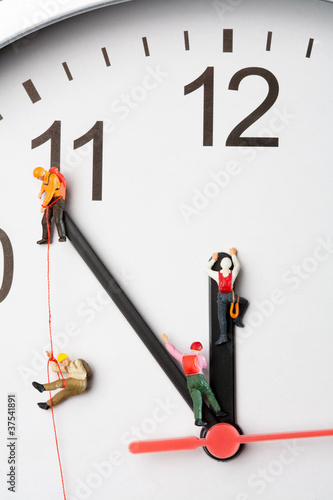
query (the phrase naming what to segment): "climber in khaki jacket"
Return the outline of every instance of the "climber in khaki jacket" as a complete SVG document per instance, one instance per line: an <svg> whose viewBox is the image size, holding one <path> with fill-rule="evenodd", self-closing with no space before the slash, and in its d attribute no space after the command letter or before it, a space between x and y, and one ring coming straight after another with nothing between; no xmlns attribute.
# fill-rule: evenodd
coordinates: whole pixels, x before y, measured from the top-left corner
<svg viewBox="0 0 333 500"><path fill-rule="evenodd" d="M52 397L52 405L54 406L58 404L69 397L83 393L87 387L87 381L91 374L91 370L87 362L81 359L77 359L76 361L71 361L67 354L62 353L58 355L58 360L61 365L61 373L68 375L64 381L61 377L59 380L50 383L42 384L35 382L32 383L33 387L37 389L39 392L50 391L63 388L63 389ZM39 407L46 410L50 408L51 404L51 399L46 402L37 403ZM51 360L50 365L54 372L60 372L58 364ZM51 352L46 352L47 356L51 358Z"/></svg>

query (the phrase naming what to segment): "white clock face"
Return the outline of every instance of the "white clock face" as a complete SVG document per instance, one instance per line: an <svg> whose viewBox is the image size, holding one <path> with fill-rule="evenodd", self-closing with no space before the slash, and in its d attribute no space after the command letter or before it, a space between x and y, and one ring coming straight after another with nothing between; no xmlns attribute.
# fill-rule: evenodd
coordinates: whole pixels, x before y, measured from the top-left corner
<svg viewBox="0 0 333 500"><path fill-rule="evenodd" d="M237 359L237 421L246 434L332 428L333 387L331 317L333 267L331 138L333 122L332 79L332 5L318 1L167 1L146 0L109 7L59 23L2 50L0 64L1 243L12 242L15 270L11 281L9 260L5 256L1 307L2 399L11 393L17 394L18 478L16 498L60 498L61 488L50 415L35 405L45 399L31 388L31 381L47 382L45 350L49 347L46 275L46 247L35 245L41 234L38 193L41 185L31 174L36 166L49 167L59 161L68 185L67 210L158 336L166 331L171 341L184 353L194 340L200 340L209 359L208 277L201 271L213 252L237 248L242 270L235 289L251 303L244 319L245 329L236 329ZM212 460L201 450L132 457L126 448L132 440L197 435L193 414L69 242L59 244L55 233L50 255L52 320L55 350L88 360L94 372L90 391L55 408L68 499L156 499L209 497L236 500L291 498L327 500L331 494L332 438L247 445L238 458L226 464ZM238 125L263 103L262 115L248 119L240 131ZM4 479L9 465L1 468Z"/></svg>

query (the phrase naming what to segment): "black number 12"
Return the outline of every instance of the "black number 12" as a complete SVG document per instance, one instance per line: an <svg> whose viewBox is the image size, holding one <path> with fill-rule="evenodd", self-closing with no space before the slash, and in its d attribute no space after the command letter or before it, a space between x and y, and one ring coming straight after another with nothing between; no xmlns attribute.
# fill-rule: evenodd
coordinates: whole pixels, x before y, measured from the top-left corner
<svg viewBox="0 0 333 500"><path fill-rule="evenodd" d="M254 67L248 67L240 70L234 74L230 81L228 90L238 90L240 82L247 76L256 75L262 77L267 81L269 88L267 96L262 103L233 129L228 136L226 142L226 146L234 146L238 147L242 146L263 147L278 147L280 140L276 137L241 137L241 134L246 130L267 112L274 104L278 96L279 90L279 85L275 76L268 70L264 68ZM207 67L205 71L195 80L184 87L184 94L187 95L203 86L204 92L203 115L203 146L213 146L213 132L214 116L213 112L214 104L214 67Z"/></svg>

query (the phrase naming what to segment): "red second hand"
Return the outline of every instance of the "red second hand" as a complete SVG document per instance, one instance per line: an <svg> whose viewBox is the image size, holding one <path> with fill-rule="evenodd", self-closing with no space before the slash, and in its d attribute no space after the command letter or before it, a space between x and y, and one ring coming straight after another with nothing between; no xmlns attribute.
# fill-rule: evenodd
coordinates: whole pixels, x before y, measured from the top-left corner
<svg viewBox="0 0 333 500"><path fill-rule="evenodd" d="M129 445L130 452L134 454L165 451L172 451L191 450L196 449L204 445L199 438L192 436L193 437L173 438L161 440L154 440L134 442Z"/></svg>
<svg viewBox="0 0 333 500"><path fill-rule="evenodd" d="M202 446L206 446L209 452L217 458L224 459L230 458L236 454L241 444L255 442L274 440L294 439L316 437L333 436L333 429L309 431L304 431L264 434L248 435L241 435L236 428L229 424L222 423L215 425L209 429L205 438L190 437L170 439L158 440L135 442L130 444L129 448L132 453L142 453L168 451L173 451L197 449Z"/></svg>
<svg viewBox="0 0 333 500"><path fill-rule="evenodd" d="M333 429L329 429L325 430L305 431L290 432L282 433L263 434L253 435L243 435L245 436L240 435L240 443L246 443L264 441L273 440L294 439L303 438L318 437L333 436Z"/></svg>

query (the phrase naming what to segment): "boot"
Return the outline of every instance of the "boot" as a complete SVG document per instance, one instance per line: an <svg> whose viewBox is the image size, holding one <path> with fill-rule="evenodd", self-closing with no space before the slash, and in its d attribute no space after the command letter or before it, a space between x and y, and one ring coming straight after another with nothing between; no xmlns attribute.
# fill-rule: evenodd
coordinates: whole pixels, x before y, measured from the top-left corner
<svg viewBox="0 0 333 500"><path fill-rule="evenodd" d="M224 417L228 415L229 414L222 409L220 409L220 410L216 412L216 416L219 417Z"/></svg>
<svg viewBox="0 0 333 500"><path fill-rule="evenodd" d="M195 421L195 425L198 426L206 426L207 424L207 422L202 420L203 419L196 419Z"/></svg>
<svg viewBox="0 0 333 500"><path fill-rule="evenodd" d="M219 338L218 339L215 344L216 345L220 345L229 341L228 340L227 334L220 334Z"/></svg>
<svg viewBox="0 0 333 500"><path fill-rule="evenodd" d="M45 391L45 389L44 385L41 384L37 382L32 382L33 387L39 391L41 393Z"/></svg>
<svg viewBox="0 0 333 500"><path fill-rule="evenodd" d="M50 407L47 403L43 402L39 402L41 403L37 403L40 408L46 410L48 410Z"/></svg>

